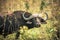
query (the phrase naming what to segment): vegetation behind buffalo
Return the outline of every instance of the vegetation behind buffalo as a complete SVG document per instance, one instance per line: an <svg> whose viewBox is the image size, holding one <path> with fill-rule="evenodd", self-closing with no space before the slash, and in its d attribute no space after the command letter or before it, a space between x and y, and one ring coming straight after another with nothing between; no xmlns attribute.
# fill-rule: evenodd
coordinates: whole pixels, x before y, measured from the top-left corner
<svg viewBox="0 0 60 40"><path fill-rule="evenodd" d="M47 20L47 24L45 25L45 24L41 24L42 25L40 28L33 28L29 30L26 30L29 29L25 25L24 28L21 28L21 30L19 30L21 32L21 34L18 40L22 39L21 40L57 40L58 39L59 40L59 38L57 37L57 35L56 35L56 31L58 32L59 35L58 36L60 35L59 33L59 31L56 30L56 29L60 30L60 18L59 18L60 16L59 16L60 15L60 12L59 11L60 11L60 5L59 4L60 1L59 0L53 0L54 2L52 2L52 0L47 0L46 3L49 3L46 8L43 9L48 12L48 15L49 15L49 20ZM8 13L12 13L13 11L15 11L15 10L24 10L24 11L27 11L32 13L37 13L38 12L39 13L40 12L40 9L39 8L41 5L40 4L41 3L41 0L27 0L28 1L29 9L28 10L26 9L25 4L26 3L26 0L17 0L17 1L16 0L13 0L13 1L12 0L6 0L6 1L0 0L0 12L1 14L6 15L8 11ZM7 36L7 38L4 39L2 35L0 35L0 40L15 40L15 35L16 35L16 33L14 33ZM58 38L56 39L56 38ZM57 4L58 4L58 5ZM25 31L25 32L24 32Z"/></svg>

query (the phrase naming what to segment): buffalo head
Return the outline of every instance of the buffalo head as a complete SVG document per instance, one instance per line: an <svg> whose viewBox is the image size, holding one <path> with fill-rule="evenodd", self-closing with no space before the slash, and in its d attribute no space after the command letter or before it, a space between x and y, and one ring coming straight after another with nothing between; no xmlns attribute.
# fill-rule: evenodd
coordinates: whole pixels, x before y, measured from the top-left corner
<svg viewBox="0 0 60 40"><path fill-rule="evenodd" d="M24 18L24 20L26 20L26 23L25 24L27 24L28 28L32 28L32 27L40 27L40 24L46 24L47 22L46 21L48 19L48 16L47 13L44 13L46 15L38 14L37 12L36 14L32 14L28 16L27 14L30 14L30 13L26 12L23 13L23 18ZM42 16L44 16L44 18ZM27 14L26 14L27 13Z"/></svg>

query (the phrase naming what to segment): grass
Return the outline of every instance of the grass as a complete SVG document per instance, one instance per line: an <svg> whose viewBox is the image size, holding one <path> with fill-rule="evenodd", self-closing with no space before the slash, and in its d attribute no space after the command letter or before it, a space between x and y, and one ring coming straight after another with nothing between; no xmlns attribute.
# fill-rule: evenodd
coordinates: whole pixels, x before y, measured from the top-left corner
<svg viewBox="0 0 60 40"><path fill-rule="evenodd" d="M20 29L22 30L19 30L21 34L22 35L20 35L18 40L57 40L54 38L58 38L56 37L56 33L57 29L56 31L57 26L53 24L59 23L59 22L60 21L56 20L60 18L55 19L54 15L53 17L51 12L52 10L51 4L50 6L49 4L46 8L45 7L43 11L46 11L48 13L49 19L48 21L47 19L47 24L41 24L41 27L37 28L33 28L28 30L28 29L25 25L24 28ZM3 15L8 14L3 12L13 13L11 12L18 10L22 10L27 11L31 13L40 13L41 11L39 8L41 4L41 0L27 0L29 7L28 11L25 6L25 4L26 0L16 0L18 1L15 0L11 1L13 0L8 0L4 3L2 3L1 8L2 8L1 12ZM0 35L0 40L15 40L15 37L16 33L14 33L9 35L5 38L4 39L2 35ZM48 1L49 0L47 0L47 1ZM60 13L59 12L59 14L60 14ZM51 18L52 18L52 19L51 20ZM58 25L59 24L57 24L57 25Z"/></svg>

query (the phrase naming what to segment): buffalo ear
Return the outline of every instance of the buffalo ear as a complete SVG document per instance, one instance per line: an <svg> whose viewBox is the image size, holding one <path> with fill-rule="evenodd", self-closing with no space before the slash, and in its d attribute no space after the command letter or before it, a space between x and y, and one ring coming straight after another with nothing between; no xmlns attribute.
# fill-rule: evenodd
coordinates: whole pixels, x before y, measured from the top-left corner
<svg viewBox="0 0 60 40"><path fill-rule="evenodd" d="M28 24L32 24L33 23L29 21L25 22Z"/></svg>
<svg viewBox="0 0 60 40"><path fill-rule="evenodd" d="M43 24L47 24L46 20L42 19L39 21Z"/></svg>

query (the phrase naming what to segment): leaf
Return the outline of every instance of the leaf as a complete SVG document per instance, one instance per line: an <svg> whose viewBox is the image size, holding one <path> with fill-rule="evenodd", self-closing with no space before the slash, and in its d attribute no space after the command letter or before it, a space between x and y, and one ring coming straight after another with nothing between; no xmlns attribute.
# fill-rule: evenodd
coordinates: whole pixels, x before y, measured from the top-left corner
<svg viewBox="0 0 60 40"><path fill-rule="evenodd" d="M40 10L44 10L42 9L46 6L46 2L44 0L41 2L40 9Z"/></svg>
<svg viewBox="0 0 60 40"><path fill-rule="evenodd" d="M43 4L44 6L43 0L41 3L40 10L43 10Z"/></svg>
<svg viewBox="0 0 60 40"><path fill-rule="evenodd" d="M29 5L27 1L25 4L26 9L28 10L29 9Z"/></svg>

